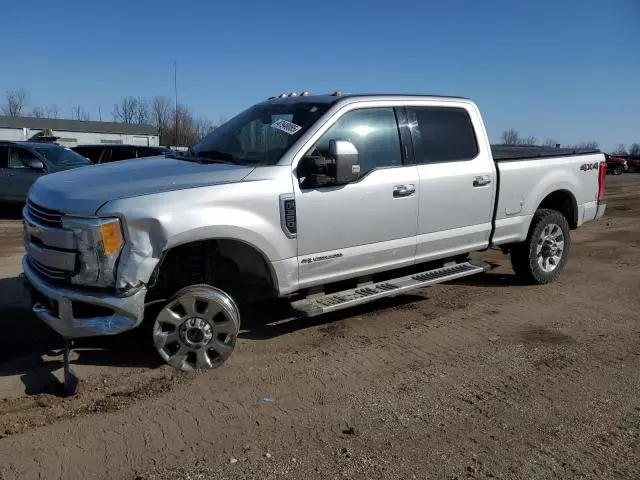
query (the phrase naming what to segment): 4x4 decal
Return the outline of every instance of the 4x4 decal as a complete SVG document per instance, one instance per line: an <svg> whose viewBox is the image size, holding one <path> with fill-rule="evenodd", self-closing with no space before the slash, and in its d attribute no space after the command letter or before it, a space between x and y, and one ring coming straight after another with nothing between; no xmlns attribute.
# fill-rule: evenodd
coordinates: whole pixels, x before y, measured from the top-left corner
<svg viewBox="0 0 640 480"><path fill-rule="evenodd" d="M580 166L580 170L583 171L589 171L596 170L596 172L599 168L599 163L592 163L594 164L588 163L590 164L584 164Z"/></svg>

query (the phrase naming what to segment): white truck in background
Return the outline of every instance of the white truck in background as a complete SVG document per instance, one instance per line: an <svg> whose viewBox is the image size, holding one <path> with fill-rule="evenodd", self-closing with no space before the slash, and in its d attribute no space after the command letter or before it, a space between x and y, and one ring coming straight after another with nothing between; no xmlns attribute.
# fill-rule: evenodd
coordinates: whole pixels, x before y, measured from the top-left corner
<svg viewBox="0 0 640 480"><path fill-rule="evenodd" d="M155 346L163 359L181 371L219 367L233 352L240 327L240 305L260 299L286 297L299 315L316 315L487 270L487 264L469 259L467 254L497 246L510 255L514 270L526 282L541 284L553 281L563 269L570 250L570 231L604 215L604 156L599 152L536 147L491 147L477 105L465 98L397 95L309 95L305 92L270 98L241 112L184 153L82 168L41 177L32 187L24 210L25 242L24 273L32 292L34 313L67 339L120 333L138 327L148 317Z"/></svg>

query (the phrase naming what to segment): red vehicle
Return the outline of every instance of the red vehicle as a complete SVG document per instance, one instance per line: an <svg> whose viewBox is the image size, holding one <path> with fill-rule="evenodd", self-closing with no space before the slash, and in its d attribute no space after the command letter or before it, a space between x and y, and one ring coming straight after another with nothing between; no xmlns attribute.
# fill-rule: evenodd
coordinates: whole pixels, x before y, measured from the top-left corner
<svg viewBox="0 0 640 480"><path fill-rule="evenodd" d="M629 172L640 172L640 155L628 155L630 156L626 157L628 169Z"/></svg>
<svg viewBox="0 0 640 480"><path fill-rule="evenodd" d="M612 173L615 175L619 175L623 173L628 171L628 164L626 159L619 156L615 156L605 155L607 167L607 174Z"/></svg>

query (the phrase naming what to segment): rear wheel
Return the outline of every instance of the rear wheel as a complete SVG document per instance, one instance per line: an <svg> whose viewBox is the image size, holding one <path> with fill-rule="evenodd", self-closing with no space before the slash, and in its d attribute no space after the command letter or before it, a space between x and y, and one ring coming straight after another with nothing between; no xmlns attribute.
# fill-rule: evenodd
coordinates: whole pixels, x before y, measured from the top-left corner
<svg viewBox="0 0 640 480"><path fill-rule="evenodd" d="M622 166L616 166L615 168L614 166L613 173L615 175L621 175L623 172L624 171Z"/></svg>
<svg viewBox="0 0 640 480"><path fill-rule="evenodd" d="M168 364L182 371L218 368L228 359L234 350L240 325L240 315L234 300L222 290L206 285L195 285L186 287L177 292L159 312L153 326L153 340L158 353Z"/></svg>
<svg viewBox="0 0 640 480"><path fill-rule="evenodd" d="M544 284L552 282L559 276L565 265L570 249L570 229L566 217L556 210L541 209L536 212L532 221L527 238L524 242L515 246L511 252L511 260L514 271L525 283Z"/></svg>

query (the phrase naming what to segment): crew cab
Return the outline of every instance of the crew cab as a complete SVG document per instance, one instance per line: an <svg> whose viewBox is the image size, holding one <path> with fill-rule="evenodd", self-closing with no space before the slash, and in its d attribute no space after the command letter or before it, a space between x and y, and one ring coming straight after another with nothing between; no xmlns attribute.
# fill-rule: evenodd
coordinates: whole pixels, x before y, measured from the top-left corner
<svg viewBox="0 0 640 480"><path fill-rule="evenodd" d="M180 370L207 369L222 365L234 350L240 326L240 306L261 299L288 298L296 316L316 315L485 271L490 265L468 257L470 253L497 247L509 254L516 274L527 283L542 284L555 280L564 268L570 251L571 231L603 215L606 166L602 152L533 147L491 146L479 110L470 99L451 97L395 95L302 94L276 96L248 108L209 134L185 153L95 166L42 177L32 186L24 213L26 254L21 265L33 292L34 313L66 338L117 334L147 323L156 348L163 359Z"/></svg>

